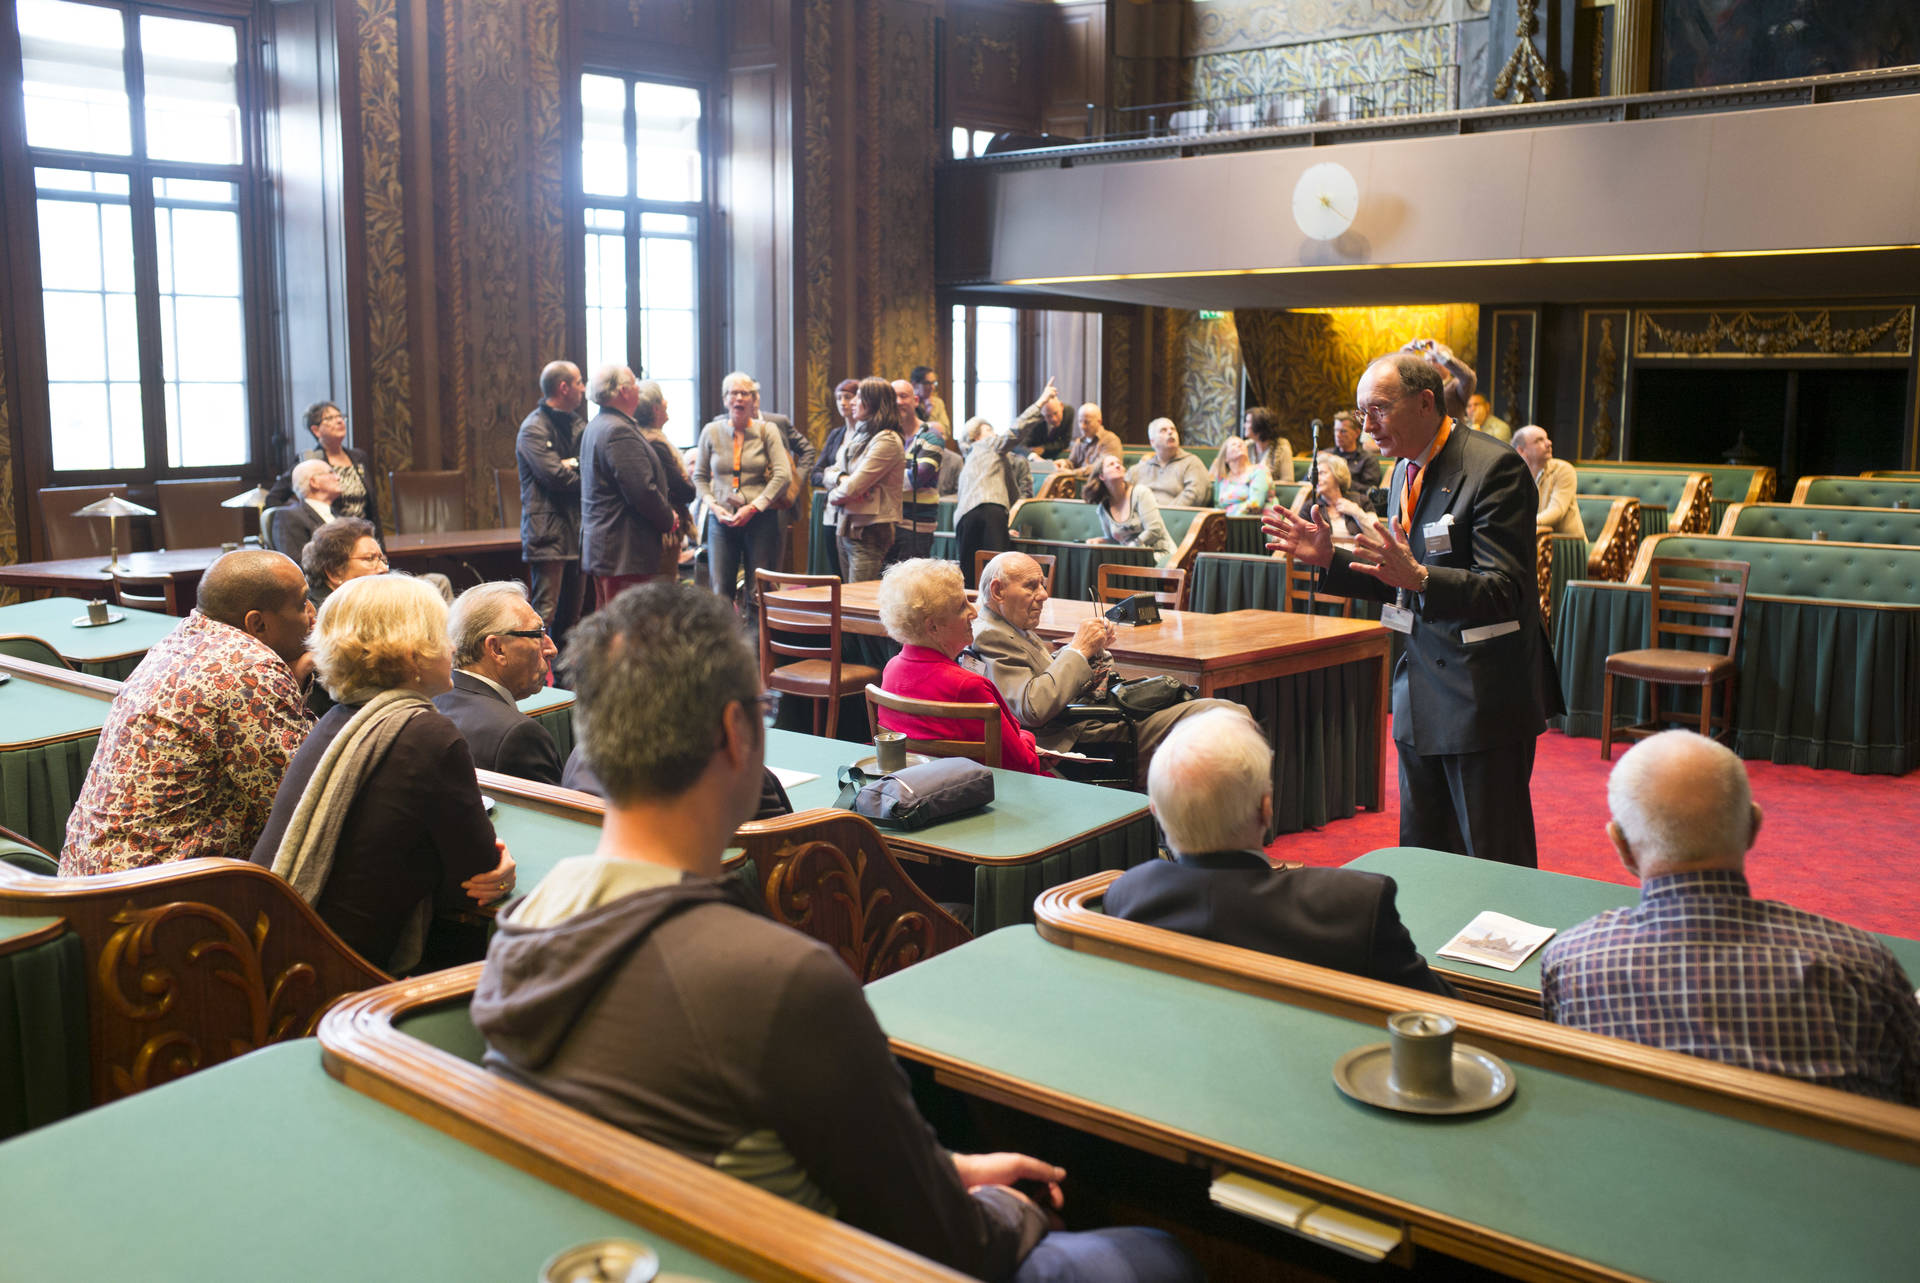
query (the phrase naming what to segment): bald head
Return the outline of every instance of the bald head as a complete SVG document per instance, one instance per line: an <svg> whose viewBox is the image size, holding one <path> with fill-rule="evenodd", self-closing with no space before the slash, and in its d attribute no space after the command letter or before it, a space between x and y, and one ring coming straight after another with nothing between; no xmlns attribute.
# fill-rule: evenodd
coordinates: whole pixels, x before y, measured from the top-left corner
<svg viewBox="0 0 1920 1283"><path fill-rule="evenodd" d="M203 616L236 627L243 627L248 612L281 612L306 593L306 580L298 565L281 553L260 549L245 549L226 553L214 561L200 580L197 604Z"/></svg>
<svg viewBox="0 0 1920 1283"><path fill-rule="evenodd" d="M1763 813L1753 800L1744 764L1727 747L1693 732L1675 730L1652 736L1625 753L1608 780L1609 835L1626 866L1643 879L1668 873L1714 869L1740 870L1759 830Z"/></svg>
<svg viewBox="0 0 1920 1283"><path fill-rule="evenodd" d="M1271 749L1256 725L1242 709L1214 709L1182 719L1154 751L1148 774L1148 791L1153 809L1166 834L1168 845L1178 854L1202 854L1219 851L1262 849L1272 808Z"/></svg>
<svg viewBox="0 0 1920 1283"><path fill-rule="evenodd" d="M989 595L995 585L1006 579L1024 575L1040 573L1040 568L1031 556L1021 552L1009 551L1000 553L989 561L979 574L978 587L982 595Z"/></svg>
<svg viewBox="0 0 1920 1283"><path fill-rule="evenodd" d="M1528 425L1514 432L1511 443L1537 477L1545 463L1552 458L1552 446L1550 437L1544 429L1536 425Z"/></svg>
<svg viewBox="0 0 1920 1283"><path fill-rule="evenodd" d="M1100 406L1096 403L1089 402L1080 405L1076 418L1076 425L1083 434L1089 437L1097 436L1103 427L1103 418Z"/></svg>

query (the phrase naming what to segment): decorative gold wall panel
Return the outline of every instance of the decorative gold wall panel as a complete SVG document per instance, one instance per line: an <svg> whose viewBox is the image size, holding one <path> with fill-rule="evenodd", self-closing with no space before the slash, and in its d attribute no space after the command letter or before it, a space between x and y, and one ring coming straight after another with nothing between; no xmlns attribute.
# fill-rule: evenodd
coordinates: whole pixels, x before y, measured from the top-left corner
<svg viewBox="0 0 1920 1283"><path fill-rule="evenodd" d="M1354 36L1406 28L1440 25L1473 14L1470 5L1451 0L1214 0L1210 3L1186 5L1184 46L1190 54L1211 54L1247 50L1270 45L1326 41L1334 37ZM1484 14L1486 6L1482 2L1476 12Z"/></svg>
<svg viewBox="0 0 1920 1283"><path fill-rule="evenodd" d="M1913 354L1914 308L1881 306L1752 310L1641 310L1636 316L1633 355L1639 359L1740 358L1769 359L1790 358L1907 357Z"/></svg>
<svg viewBox="0 0 1920 1283"><path fill-rule="evenodd" d="M1488 397L1495 415L1506 420L1515 430L1534 421L1539 319L1538 310L1495 310L1492 315L1492 349L1486 360L1487 369L1479 371L1479 390Z"/></svg>
<svg viewBox="0 0 1920 1283"><path fill-rule="evenodd" d="M1581 396L1576 455L1581 461L1619 458L1625 417L1628 334L1632 313L1624 309L1585 311L1581 321L1582 337L1580 375Z"/></svg>
<svg viewBox="0 0 1920 1283"><path fill-rule="evenodd" d="M935 28L933 9L923 4L889 0L879 10L880 59L873 65L884 70L875 76L877 95L871 127L876 136L880 181L876 186L873 289L862 292L874 336L875 371L889 378L905 378L917 364L935 364L938 348L935 342L933 171L941 144L934 116Z"/></svg>
<svg viewBox="0 0 1920 1283"><path fill-rule="evenodd" d="M1405 75L1409 68L1439 66L1453 61L1453 32L1448 27L1428 27L1419 29L1365 34L1287 46L1249 49L1240 52L1208 54L1192 59L1187 65L1188 82L1179 97L1213 100L1269 94L1299 88L1388 81Z"/></svg>
<svg viewBox="0 0 1920 1283"><path fill-rule="evenodd" d="M1479 308L1471 303L1414 306L1283 311L1244 309L1235 313L1241 351L1250 375L1252 402L1273 409L1296 450L1308 446L1307 427L1315 417L1330 425L1333 413L1353 406L1357 382L1368 363L1418 337L1430 337L1445 343L1484 380L1490 376L1477 355Z"/></svg>
<svg viewBox="0 0 1920 1283"><path fill-rule="evenodd" d="M14 564L22 559L14 503L16 472L11 452L11 416L6 371L5 331L0 329L0 495L6 498L0 505L0 563ZM0 603L10 603L18 599L18 591L12 588L0 589Z"/></svg>
<svg viewBox="0 0 1920 1283"><path fill-rule="evenodd" d="M1144 408L1130 425L1129 439L1145 441L1145 423L1163 414L1174 419L1186 441L1196 444L1214 444L1238 431L1242 364L1240 341L1232 312L1209 317L1193 311L1165 311L1173 364L1169 386L1177 389L1173 406Z"/></svg>
<svg viewBox="0 0 1920 1283"><path fill-rule="evenodd" d="M401 118L396 0L357 0L358 75L364 260L364 304L359 322L365 327L371 405L356 408L355 442L372 453L374 478L385 511L393 511L385 482L388 470L412 464L412 380L404 234L404 184L401 173Z"/></svg>
<svg viewBox="0 0 1920 1283"><path fill-rule="evenodd" d="M832 294L834 275L834 186L831 181L834 133L829 104L832 63L831 40L834 0L806 0L804 14L801 144L802 149L801 198L799 203L802 294L798 311L803 333L805 387L802 400L809 407L806 429L818 444L838 421L837 407L828 390L847 374L832 368L834 312Z"/></svg>

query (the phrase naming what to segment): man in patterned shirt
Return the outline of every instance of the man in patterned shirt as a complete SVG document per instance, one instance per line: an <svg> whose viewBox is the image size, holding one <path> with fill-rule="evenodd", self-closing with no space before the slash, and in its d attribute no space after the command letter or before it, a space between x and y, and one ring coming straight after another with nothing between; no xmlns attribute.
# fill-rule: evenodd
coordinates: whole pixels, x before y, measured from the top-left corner
<svg viewBox="0 0 1920 1283"><path fill-rule="evenodd" d="M1625 755L1609 777L1610 837L1623 863L1643 882L1639 905L1606 912L1560 935L1542 955L1542 993L1545 1015L1557 1023L1909 1105L1920 1104L1920 1007L1911 982L1886 947L1863 931L1786 905L1752 898L1742 867L1762 822L1742 763L1725 746L1690 732L1670 731L1648 739Z"/></svg>
<svg viewBox="0 0 1920 1283"><path fill-rule="evenodd" d="M303 573L288 557L267 550L240 550L218 558L200 581L197 608L142 659L111 706L93 761L68 825L59 869L66 876L106 873L206 855L247 859L269 816L286 765L307 734L310 724L301 685L313 666L305 642L314 620Z"/></svg>

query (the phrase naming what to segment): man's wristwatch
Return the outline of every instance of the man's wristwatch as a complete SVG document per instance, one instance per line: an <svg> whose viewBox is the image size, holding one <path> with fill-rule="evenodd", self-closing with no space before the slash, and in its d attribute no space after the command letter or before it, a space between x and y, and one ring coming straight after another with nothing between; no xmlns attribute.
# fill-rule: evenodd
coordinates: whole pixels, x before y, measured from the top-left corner
<svg viewBox="0 0 1920 1283"><path fill-rule="evenodd" d="M1414 590L1416 594L1424 594L1429 582L1431 573L1429 567L1423 563L1417 563L1417 568L1419 572L1419 580Z"/></svg>

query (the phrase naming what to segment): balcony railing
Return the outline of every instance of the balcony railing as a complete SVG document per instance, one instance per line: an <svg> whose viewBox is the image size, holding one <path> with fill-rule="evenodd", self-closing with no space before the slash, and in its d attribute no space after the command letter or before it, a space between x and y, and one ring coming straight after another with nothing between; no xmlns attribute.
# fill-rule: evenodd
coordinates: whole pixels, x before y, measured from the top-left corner
<svg viewBox="0 0 1920 1283"><path fill-rule="evenodd" d="M1246 132L1414 116L1457 110L1459 103L1459 65L1408 68L1398 76L1383 79L1285 87L1263 94L1111 108L1088 105L1088 141L1099 142Z"/></svg>

